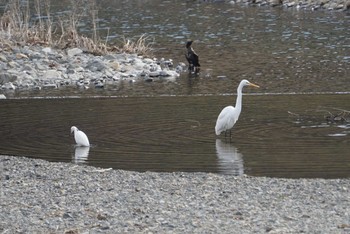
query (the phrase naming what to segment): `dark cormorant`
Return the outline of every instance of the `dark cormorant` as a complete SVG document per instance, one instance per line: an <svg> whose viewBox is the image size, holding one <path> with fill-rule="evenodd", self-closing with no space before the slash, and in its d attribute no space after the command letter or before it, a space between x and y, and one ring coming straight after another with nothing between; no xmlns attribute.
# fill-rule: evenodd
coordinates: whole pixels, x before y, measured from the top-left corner
<svg viewBox="0 0 350 234"><path fill-rule="evenodd" d="M193 72L198 73L200 69L199 58L197 54L195 52L191 46L193 42L194 41L188 41L186 44L187 51L185 55L186 58L189 64L189 68L188 68L190 72Z"/></svg>

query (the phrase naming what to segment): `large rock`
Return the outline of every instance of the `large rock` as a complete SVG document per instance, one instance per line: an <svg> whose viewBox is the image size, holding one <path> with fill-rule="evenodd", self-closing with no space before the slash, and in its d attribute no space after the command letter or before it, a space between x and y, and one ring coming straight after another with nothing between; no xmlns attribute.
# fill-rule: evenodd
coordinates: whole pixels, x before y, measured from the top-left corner
<svg viewBox="0 0 350 234"><path fill-rule="evenodd" d="M15 85L11 82L7 82L9 83L6 83L2 85L2 89L9 90L15 90L16 89Z"/></svg>
<svg viewBox="0 0 350 234"><path fill-rule="evenodd" d="M16 77L11 75L7 73L0 73L0 84L4 84L10 82L12 82L16 80Z"/></svg>
<svg viewBox="0 0 350 234"><path fill-rule="evenodd" d="M61 77L61 72L60 72L56 70L47 70L43 75L43 79L49 80L56 79L60 79Z"/></svg>
<svg viewBox="0 0 350 234"><path fill-rule="evenodd" d="M103 71L106 67L106 65L100 60L96 60L98 59L90 61L89 61L87 65L86 64L86 68L93 72L99 71Z"/></svg>
<svg viewBox="0 0 350 234"><path fill-rule="evenodd" d="M82 53L83 51L81 49L77 48L73 48L68 50L67 49L67 54L69 57L73 57Z"/></svg>

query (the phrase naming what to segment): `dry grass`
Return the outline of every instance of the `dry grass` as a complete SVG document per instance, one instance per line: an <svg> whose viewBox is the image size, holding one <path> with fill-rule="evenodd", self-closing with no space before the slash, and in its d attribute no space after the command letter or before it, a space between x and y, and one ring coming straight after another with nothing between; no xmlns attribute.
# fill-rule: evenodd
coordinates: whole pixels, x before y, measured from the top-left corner
<svg viewBox="0 0 350 234"><path fill-rule="evenodd" d="M143 54L147 55L151 53L152 52L151 45L153 43L149 42L149 43L147 42L151 40L151 37L148 36L144 34L135 42L132 41L123 37L123 46L121 47L121 51L128 53Z"/></svg>
<svg viewBox="0 0 350 234"><path fill-rule="evenodd" d="M33 45L37 44L61 48L64 49L74 47L82 48L84 51L95 54L106 54L112 51L131 53L135 53L146 56L151 56L152 52L151 43L148 43L150 37L143 35L135 42L123 37L119 46L112 46L108 45L107 41L102 41L98 34L97 18L98 13L96 4L96 0L70 0L69 12L54 18L51 14L50 7L50 0L34 0L34 12L30 11L30 1L25 1L25 5L22 0L11 0L7 5L4 13L0 18L0 44L2 48L10 48L17 45L21 46L29 44ZM87 18L91 19L91 35L87 36L79 33L78 24ZM34 20L30 15L36 15Z"/></svg>

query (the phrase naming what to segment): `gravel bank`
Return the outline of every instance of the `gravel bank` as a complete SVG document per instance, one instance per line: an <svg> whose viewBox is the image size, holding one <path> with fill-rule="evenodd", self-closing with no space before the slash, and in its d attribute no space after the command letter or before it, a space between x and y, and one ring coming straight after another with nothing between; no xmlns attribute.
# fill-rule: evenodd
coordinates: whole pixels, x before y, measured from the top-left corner
<svg viewBox="0 0 350 234"><path fill-rule="evenodd" d="M5 97L18 90L34 91L44 89L57 89L67 87L74 87L82 89L87 89L91 88L102 89L108 86L114 87L120 85L121 82L133 82L140 80L151 82L156 79L175 80L185 69L186 65L183 62L175 67L171 59L155 59L146 58L133 54L117 53L98 56L85 52L78 48L73 48L65 50L54 49L49 47L36 46L9 47L0 48L0 95L3 91Z"/></svg>
<svg viewBox="0 0 350 234"><path fill-rule="evenodd" d="M292 179L258 178L246 176L239 177L200 173L143 173L104 169L65 163L53 163L41 160L4 156L0 156L1 188L0 233L155 233L301 233L350 233L350 179L327 180L323 179Z"/></svg>

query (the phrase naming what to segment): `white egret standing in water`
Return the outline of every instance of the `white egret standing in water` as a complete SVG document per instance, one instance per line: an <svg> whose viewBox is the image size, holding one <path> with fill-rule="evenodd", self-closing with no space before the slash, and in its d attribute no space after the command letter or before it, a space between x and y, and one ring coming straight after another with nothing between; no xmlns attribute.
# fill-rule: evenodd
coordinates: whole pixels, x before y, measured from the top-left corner
<svg viewBox="0 0 350 234"><path fill-rule="evenodd" d="M73 126L71 128L71 133L75 132L74 133L74 135L75 141L78 147L79 146L86 146L86 147L90 146L90 144L88 138L84 132L80 131L77 127Z"/></svg>
<svg viewBox="0 0 350 234"><path fill-rule="evenodd" d="M234 125L238 119L241 112L242 106L242 90L244 86L251 86L259 88L259 86L255 84L251 83L247 80L243 79L240 83L237 89L237 94L236 105L235 107L231 106L228 106L223 109L219 115L217 120L216 123L215 129L216 135L220 135L224 130L225 132L225 137L226 135L226 131L230 129L230 136L231 134L231 130Z"/></svg>

